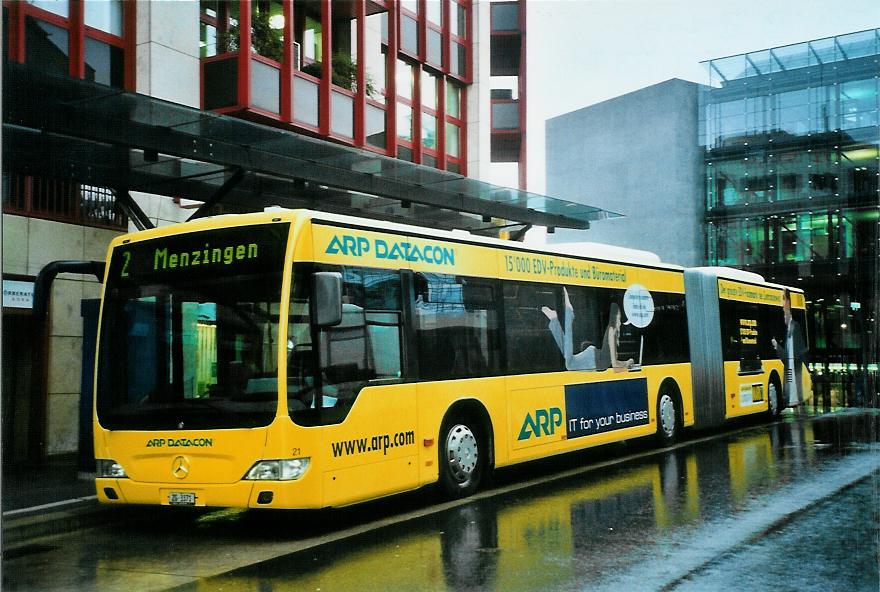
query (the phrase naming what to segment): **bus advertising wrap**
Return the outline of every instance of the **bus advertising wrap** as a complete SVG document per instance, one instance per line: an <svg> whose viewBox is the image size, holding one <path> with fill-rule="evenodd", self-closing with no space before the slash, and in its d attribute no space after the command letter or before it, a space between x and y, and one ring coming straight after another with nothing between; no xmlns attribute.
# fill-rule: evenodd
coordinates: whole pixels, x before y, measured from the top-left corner
<svg viewBox="0 0 880 592"><path fill-rule="evenodd" d="M577 438L637 426L649 424L647 381L643 379L628 380L574 384L565 386L566 430L568 439Z"/></svg>

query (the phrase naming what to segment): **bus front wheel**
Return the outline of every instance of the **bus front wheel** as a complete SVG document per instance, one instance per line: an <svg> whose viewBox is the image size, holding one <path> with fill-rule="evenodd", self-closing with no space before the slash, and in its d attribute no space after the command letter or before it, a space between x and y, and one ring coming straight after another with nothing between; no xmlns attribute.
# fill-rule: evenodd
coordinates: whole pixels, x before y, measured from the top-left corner
<svg viewBox="0 0 880 592"><path fill-rule="evenodd" d="M674 443L678 435L679 422L678 421L678 406L676 397L667 389L663 389L660 394L657 403L657 441L662 446L668 446Z"/></svg>
<svg viewBox="0 0 880 592"><path fill-rule="evenodd" d="M782 409L779 390L776 381L771 379L771 380L768 384L768 419L773 420L778 419L781 413Z"/></svg>
<svg viewBox="0 0 880 592"><path fill-rule="evenodd" d="M486 464L486 452L483 448L483 441L478 424L474 419L464 416L453 416L446 420L441 430L439 469L439 479L443 491L448 497L455 498L465 497L475 492L480 484Z"/></svg>

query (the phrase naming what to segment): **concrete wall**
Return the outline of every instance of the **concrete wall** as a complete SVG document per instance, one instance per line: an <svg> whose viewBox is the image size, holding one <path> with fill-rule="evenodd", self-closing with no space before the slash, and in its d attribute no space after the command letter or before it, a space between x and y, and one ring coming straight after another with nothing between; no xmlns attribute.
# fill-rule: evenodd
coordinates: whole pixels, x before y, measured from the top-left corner
<svg viewBox="0 0 880 592"><path fill-rule="evenodd" d="M657 252L664 261L686 265L704 264L704 207L702 176L702 152L698 145L697 84L674 79L551 119L546 122L546 182L548 195L585 203L623 214L628 217L594 222L589 231L560 231L548 236L548 242L592 241Z"/></svg>
<svg viewBox="0 0 880 592"><path fill-rule="evenodd" d="M48 361L47 440L47 453L54 454L76 451L78 447L79 405L81 386L83 322L80 312L81 300L100 298L101 286L94 277L75 274L63 274L54 281L50 306L50 331ZM110 241L122 232L4 214L2 218L3 228L2 264L4 273L36 276L47 263L57 260L104 260Z"/></svg>
<svg viewBox="0 0 880 592"><path fill-rule="evenodd" d="M200 108L199 11L199 2L138 2L136 6L137 13L136 36L136 92L177 103ZM157 227L187 220L194 210L184 210L167 197L135 192L131 195Z"/></svg>
<svg viewBox="0 0 880 592"><path fill-rule="evenodd" d="M136 92L195 107L200 107L199 36L199 2L137 2L136 7ZM100 298L101 287L95 278L77 275L61 275L54 281L50 309L50 335L48 355L47 452L51 454L74 452L78 447L79 402L81 383L83 325L80 310L82 299ZM3 273L35 276L48 262L56 260L105 260L109 242L122 232L3 214ZM182 222L195 210L181 208L168 197L132 192L133 197L156 226Z"/></svg>
<svg viewBox="0 0 880 592"><path fill-rule="evenodd" d="M137 92L188 106L200 107L199 35L199 2L166 1L162 2L138 2L136 9L136 88Z"/></svg>
<svg viewBox="0 0 880 592"><path fill-rule="evenodd" d="M491 109L490 98L491 94L490 71L490 0L477 0L472 3L473 25L472 30L473 40L472 44L473 58L473 84L467 88L467 130L466 134L467 152L467 171L469 177L484 180L490 180L490 125Z"/></svg>

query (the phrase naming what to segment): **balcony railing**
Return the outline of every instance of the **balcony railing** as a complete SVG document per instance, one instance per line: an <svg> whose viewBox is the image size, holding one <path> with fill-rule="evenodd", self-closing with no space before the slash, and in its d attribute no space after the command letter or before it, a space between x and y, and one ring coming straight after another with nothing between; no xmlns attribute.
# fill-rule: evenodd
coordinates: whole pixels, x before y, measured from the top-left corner
<svg viewBox="0 0 880 592"><path fill-rule="evenodd" d="M125 230L128 228L128 219L117 203L115 193L112 189L79 184L74 182L19 174L3 175L3 209L4 213L28 216L75 224Z"/></svg>

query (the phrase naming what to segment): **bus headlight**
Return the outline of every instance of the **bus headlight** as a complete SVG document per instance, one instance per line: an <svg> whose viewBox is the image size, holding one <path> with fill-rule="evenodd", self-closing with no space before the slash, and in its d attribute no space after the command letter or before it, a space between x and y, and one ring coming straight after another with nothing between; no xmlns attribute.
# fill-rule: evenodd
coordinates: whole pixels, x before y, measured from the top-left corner
<svg viewBox="0 0 880 592"><path fill-rule="evenodd" d="M284 481L300 479L306 471L310 462L310 458L297 458L295 459L269 460L259 461L250 469L245 477L248 480L279 480Z"/></svg>
<svg viewBox="0 0 880 592"><path fill-rule="evenodd" d="M108 459L96 459L96 472L98 477L103 478L127 478L128 476L122 466L114 460Z"/></svg>

